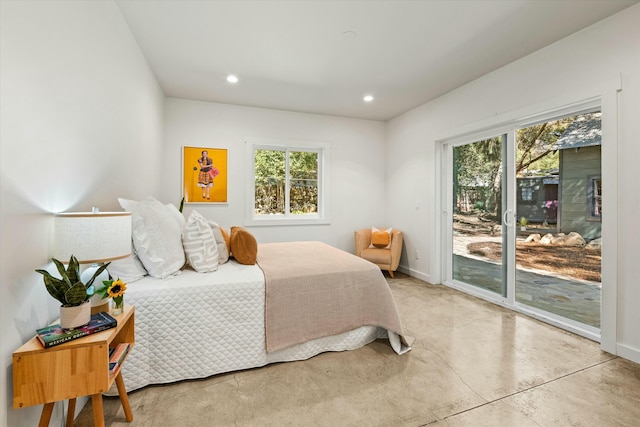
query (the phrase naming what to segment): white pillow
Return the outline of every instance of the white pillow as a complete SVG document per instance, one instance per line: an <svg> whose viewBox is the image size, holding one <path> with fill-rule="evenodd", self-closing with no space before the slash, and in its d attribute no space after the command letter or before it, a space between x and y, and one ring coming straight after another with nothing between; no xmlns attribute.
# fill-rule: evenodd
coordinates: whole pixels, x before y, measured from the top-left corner
<svg viewBox="0 0 640 427"><path fill-rule="evenodd" d="M185 225L185 219L183 214L172 204L166 204L165 207L172 215L174 219L178 225L178 227L179 227L181 231Z"/></svg>
<svg viewBox="0 0 640 427"><path fill-rule="evenodd" d="M227 262L229 258L229 252L225 241L219 226L216 222L208 220L208 225L212 228L217 246L219 262L219 264L223 264Z"/></svg>
<svg viewBox="0 0 640 427"><path fill-rule="evenodd" d="M131 283L141 279L148 273L139 259L132 244L132 254L127 258L111 261L107 268L107 270L112 278L122 280L126 283Z"/></svg>
<svg viewBox="0 0 640 427"><path fill-rule="evenodd" d="M187 220L182 232L182 239L185 252L188 263L198 272L212 272L218 270L218 249L214 235L214 232L203 216L194 210Z"/></svg>
<svg viewBox="0 0 640 427"><path fill-rule="evenodd" d="M136 201L119 198L119 202L123 209L132 213L132 239L139 258L151 277L165 278L178 272L185 263L185 256L182 244L182 230L176 217L170 208L150 196L144 201Z"/></svg>

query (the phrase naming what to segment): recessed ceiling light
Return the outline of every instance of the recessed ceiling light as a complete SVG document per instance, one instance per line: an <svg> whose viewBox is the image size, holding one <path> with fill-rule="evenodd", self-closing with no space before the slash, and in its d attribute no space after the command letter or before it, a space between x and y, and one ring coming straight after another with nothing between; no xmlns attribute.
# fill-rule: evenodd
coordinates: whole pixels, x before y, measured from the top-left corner
<svg viewBox="0 0 640 427"><path fill-rule="evenodd" d="M237 83L238 81L238 77L234 75L228 75L226 79L228 83Z"/></svg>
<svg viewBox="0 0 640 427"><path fill-rule="evenodd" d="M374 99L375 98L371 95L365 95L363 98L364 102L372 102Z"/></svg>
<svg viewBox="0 0 640 427"><path fill-rule="evenodd" d="M354 40L357 38L357 34L356 32L351 30L347 30L342 33L342 36L344 40Z"/></svg>

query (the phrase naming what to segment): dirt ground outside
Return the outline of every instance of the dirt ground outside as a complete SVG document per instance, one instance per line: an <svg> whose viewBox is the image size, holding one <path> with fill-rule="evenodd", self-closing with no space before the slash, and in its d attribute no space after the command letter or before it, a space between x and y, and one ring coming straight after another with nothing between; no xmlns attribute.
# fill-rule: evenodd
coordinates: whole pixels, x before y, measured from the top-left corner
<svg viewBox="0 0 640 427"><path fill-rule="evenodd" d="M582 247L554 246L531 242L527 243L519 239L516 243L516 263L520 267L545 271L578 279L599 282L601 281L601 250ZM500 235L500 227L497 218L474 212L467 214L454 214L454 231L459 235L479 237L495 237ZM474 255L498 262L502 255L502 244L488 240L468 244L467 250ZM536 224L527 224L528 232L534 232L543 235L549 232L553 233L555 229Z"/></svg>

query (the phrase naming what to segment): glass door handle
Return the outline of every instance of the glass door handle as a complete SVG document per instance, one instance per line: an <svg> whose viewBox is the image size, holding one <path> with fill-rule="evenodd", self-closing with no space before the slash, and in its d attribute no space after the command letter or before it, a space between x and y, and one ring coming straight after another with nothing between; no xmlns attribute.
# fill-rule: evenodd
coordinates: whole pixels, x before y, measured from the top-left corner
<svg viewBox="0 0 640 427"><path fill-rule="evenodd" d="M508 209L504 212L503 217L503 224L508 227L512 227L514 224L509 222L509 219L513 212L511 209Z"/></svg>

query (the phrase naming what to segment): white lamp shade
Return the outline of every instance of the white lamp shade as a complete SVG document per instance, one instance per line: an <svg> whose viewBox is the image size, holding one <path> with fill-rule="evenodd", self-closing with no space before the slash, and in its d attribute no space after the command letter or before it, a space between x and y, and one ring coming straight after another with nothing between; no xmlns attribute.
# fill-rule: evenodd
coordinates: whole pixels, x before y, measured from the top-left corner
<svg viewBox="0 0 640 427"><path fill-rule="evenodd" d="M100 212L96 213L84 212L82 213L59 213L54 215L54 257L62 262L67 263L73 254L81 264L105 262L125 258L131 254L131 212Z"/></svg>

